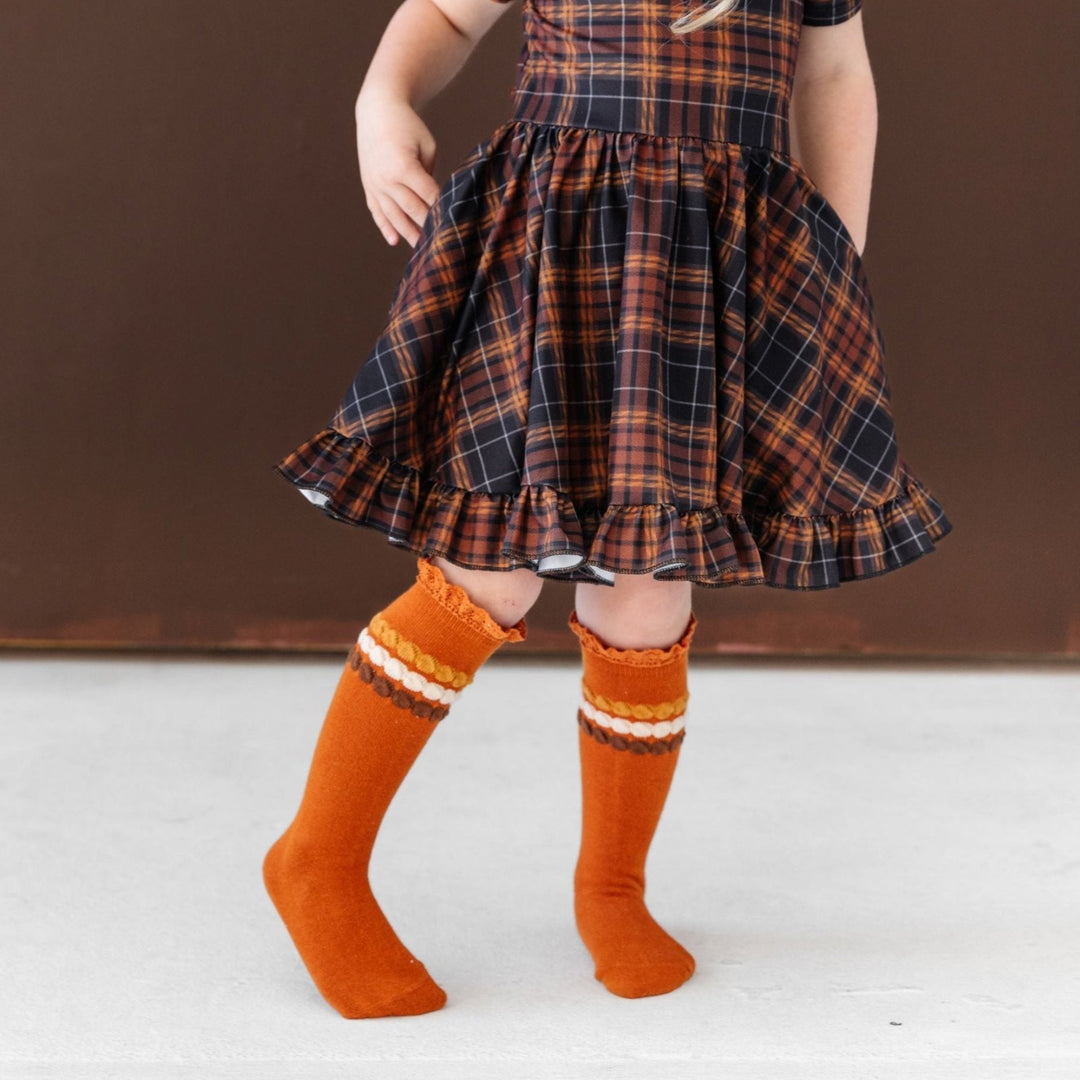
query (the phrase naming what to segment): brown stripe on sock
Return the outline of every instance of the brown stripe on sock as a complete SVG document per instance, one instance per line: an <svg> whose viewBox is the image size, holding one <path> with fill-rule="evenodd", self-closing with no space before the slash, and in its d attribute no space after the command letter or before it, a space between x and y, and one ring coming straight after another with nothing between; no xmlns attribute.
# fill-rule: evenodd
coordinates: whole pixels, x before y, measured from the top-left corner
<svg viewBox="0 0 1080 1080"><path fill-rule="evenodd" d="M639 738L610 732L589 720L580 707L577 712L578 722L582 729L596 741L604 745L608 745L617 750L627 750L632 753L641 755L646 754L659 755L673 751L680 746L685 736L685 728L669 738Z"/></svg>
<svg viewBox="0 0 1080 1080"><path fill-rule="evenodd" d="M442 720L450 709L448 705L436 704L420 695L416 695L375 668L365 657L359 645L353 645L348 654L348 664L365 683L369 683L375 692L397 706L407 710L419 717L435 722Z"/></svg>

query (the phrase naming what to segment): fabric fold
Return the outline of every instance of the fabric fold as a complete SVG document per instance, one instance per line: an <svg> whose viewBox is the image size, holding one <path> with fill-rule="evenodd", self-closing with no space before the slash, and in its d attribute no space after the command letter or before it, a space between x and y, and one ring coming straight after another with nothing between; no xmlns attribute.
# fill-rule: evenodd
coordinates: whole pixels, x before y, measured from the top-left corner
<svg viewBox="0 0 1080 1080"><path fill-rule="evenodd" d="M758 583L796 589L826 588L893 569L932 550L952 525L898 453L881 339L862 262L838 215L798 162L779 149L728 142L539 123L516 117L499 126L449 177L428 215L376 341L325 429L277 464L278 471L334 518L379 528L396 544L478 568L532 567L546 576L610 583L619 571L715 586Z"/></svg>

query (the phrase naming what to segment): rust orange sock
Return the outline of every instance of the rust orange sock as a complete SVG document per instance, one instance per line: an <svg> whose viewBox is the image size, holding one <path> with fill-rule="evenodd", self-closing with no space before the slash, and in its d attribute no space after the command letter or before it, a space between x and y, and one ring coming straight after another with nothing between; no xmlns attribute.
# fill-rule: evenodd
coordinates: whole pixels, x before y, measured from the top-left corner
<svg viewBox="0 0 1080 1080"><path fill-rule="evenodd" d="M581 842L574 880L576 922L581 938L594 960L596 977L615 995L632 998L667 993L685 982L694 973L694 958L651 917L644 900L646 858L667 797L684 735L684 714L687 702L687 654L697 621L692 613L681 638L666 649L622 650L607 645L571 612L568 623L580 641L583 662L582 693L578 714L583 813Z"/></svg>
<svg viewBox="0 0 1080 1080"><path fill-rule="evenodd" d="M264 883L311 977L325 1000L347 1018L418 1014L441 1008L446 994L398 938L374 898L368 882L369 860L376 835L393 796L435 727L487 657L504 642L525 640L525 621L503 628L459 586L449 583L435 563L419 557L417 580L364 627L340 678L321 729L299 810L290 826L271 848L264 859Z"/></svg>

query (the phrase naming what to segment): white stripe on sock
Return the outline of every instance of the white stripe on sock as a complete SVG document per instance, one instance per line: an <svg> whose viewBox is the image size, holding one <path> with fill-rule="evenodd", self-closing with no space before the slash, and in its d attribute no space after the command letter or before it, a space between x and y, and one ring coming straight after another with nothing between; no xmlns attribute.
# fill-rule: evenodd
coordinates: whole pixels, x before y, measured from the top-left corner
<svg viewBox="0 0 1080 1080"><path fill-rule="evenodd" d="M596 708L586 698L581 697L580 707L586 716L600 727L611 730L618 734L644 738L652 737L663 738L677 733L685 727L685 714L681 714L673 719L652 723L641 721L631 721L621 717L613 716Z"/></svg>
<svg viewBox="0 0 1080 1080"><path fill-rule="evenodd" d="M440 685L425 678L422 674L409 667L399 658L390 655L386 648L376 642L366 626L361 630L358 640L361 649L371 662L391 677L402 683L407 689L416 692L431 701L449 705L456 699L460 691Z"/></svg>

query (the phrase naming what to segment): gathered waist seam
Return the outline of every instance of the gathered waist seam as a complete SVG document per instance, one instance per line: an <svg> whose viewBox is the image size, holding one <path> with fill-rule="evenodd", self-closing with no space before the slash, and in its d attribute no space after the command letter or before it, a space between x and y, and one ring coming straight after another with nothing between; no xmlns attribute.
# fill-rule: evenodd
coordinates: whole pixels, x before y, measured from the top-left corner
<svg viewBox="0 0 1080 1080"><path fill-rule="evenodd" d="M763 103L747 104L703 104L651 98L565 94L542 87L532 87L519 82L511 92L512 112L516 118L541 124L640 134L660 138L691 138L706 142L754 145L786 152L790 149L789 120L781 105L774 110Z"/></svg>
<svg viewBox="0 0 1080 1080"><path fill-rule="evenodd" d="M506 120L506 124L523 124L541 128L550 128L606 134L627 135L640 138L701 143L737 147L744 149L761 150L788 159L792 158L789 151L775 145L735 139L724 139L689 133L662 133L626 128L610 128L595 124L579 124L557 121L548 121L529 116L515 115Z"/></svg>

